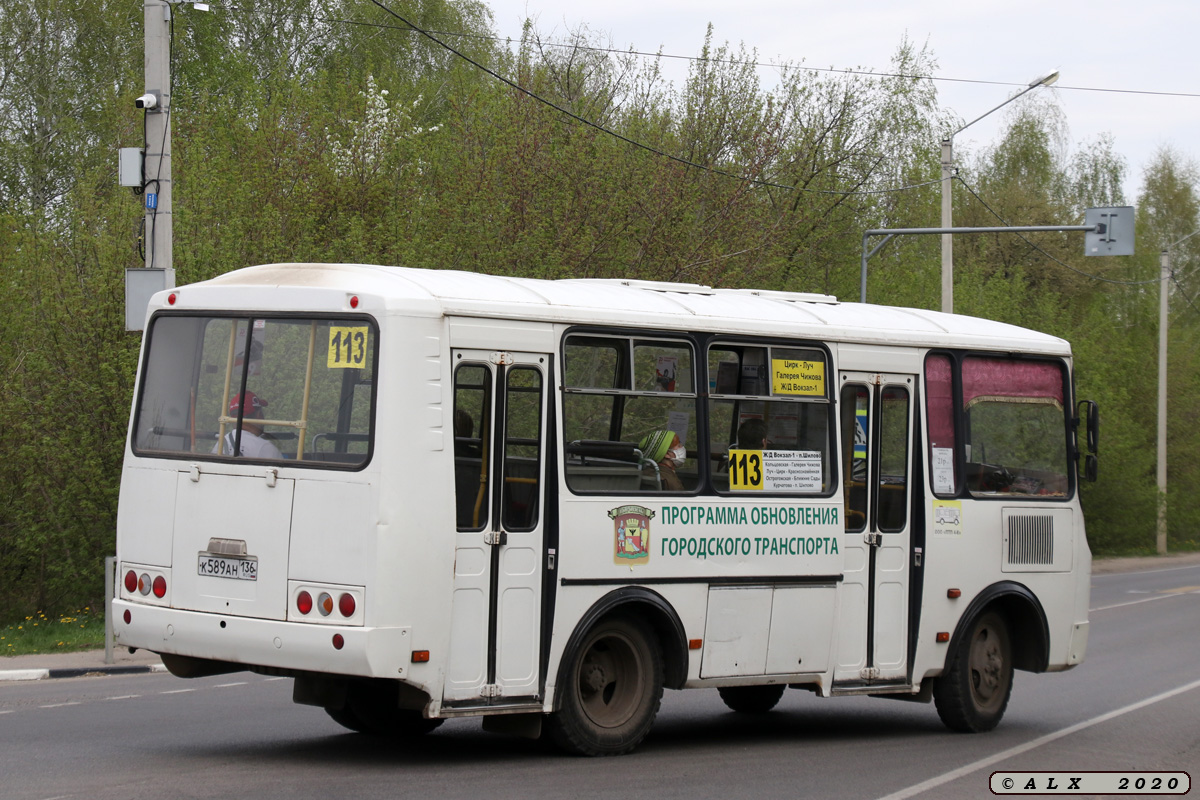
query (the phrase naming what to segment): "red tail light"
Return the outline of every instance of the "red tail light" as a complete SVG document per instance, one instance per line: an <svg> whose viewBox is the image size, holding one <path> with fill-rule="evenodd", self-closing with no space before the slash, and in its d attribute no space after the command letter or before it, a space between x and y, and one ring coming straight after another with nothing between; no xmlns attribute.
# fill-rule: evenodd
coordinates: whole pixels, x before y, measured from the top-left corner
<svg viewBox="0 0 1200 800"><path fill-rule="evenodd" d="M301 591L298 595L296 601L298 611L303 615L307 615L312 611L313 605L313 600L311 595L306 591Z"/></svg>
<svg viewBox="0 0 1200 800"><path fill-rule="evenodd" d="M356 603L354 597L348 593L344 593L339 597L338 605L339 611L343 617L349 618L353 615L356 609Z"/></svg>
<svg viewBox="0 0 1200 800"><path fill-rule="evenodd" d="M128 571L124 577L124 586L127 592L132 593L138 590L138 578L134 570Z"/></svg>
<svg viewBox="0 0 1200 800"><path fill-rule="evenodd" d="M332 637L332 641L333 647L337 650L341 650L344 646L344 637L340 634L336 634Z"/></svg>
<svg viewBox="0 0 1200 800"><path fill-rule="evenodd" d="M152 585L152 590L156 598L162 599L166 593L167 587L165 579L163 576L158 576L154 578Z"/></svg>

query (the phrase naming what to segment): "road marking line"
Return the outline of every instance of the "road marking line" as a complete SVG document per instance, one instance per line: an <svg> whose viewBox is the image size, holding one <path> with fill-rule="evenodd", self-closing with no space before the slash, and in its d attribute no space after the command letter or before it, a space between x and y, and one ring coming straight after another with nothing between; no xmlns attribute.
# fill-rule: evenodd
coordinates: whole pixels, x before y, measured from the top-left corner
<svg viewBox="0 0 1200 800"><path fill-rule="evenodd" d="M271 677L266 679L265 677L264 682L278 681L283 680L287 680L287 677Z"/></svg>
<svg viewBox="0 0 1200 800"><path fill-rule="evenodd" d="M9 709L11 710L0 710L0 715L8 714L10 713L14 713L14 710Z"/></svg>
<svg viewBox="0 0 1200 800"><path fill-rule="evenodd" d="M1176 597L1184 596L1184 594L1200 594L1200 591L1190 591L1182 594L1178 593L1163 593L1156 596L1100 607L1093 608L1089 609L1089 613L1117 608Z"/></svg>
<svg viewBox="0 0 1200 800"><path fill-rule="evenodd" d="M184 689L165 691L160 692L160 694L170 694L187 693L196 691L193 687Z"/></svg>
<svg viewBox="0 0 1200 800"><path fill-rule="evenodd" d="M1076 724L1018 746L1009 749L880 798L878 800L903 800L1001 762L1049 743L1148 706L1195 689L1200 688L1200 679L1182 686Z"/></svg>
<svg viewBox="0 0 1200 800"><path fill-rule="evenodd" d="M42 705L40 708L46 709L63 707L68 706L80 705L82 703L79 701L70 701L72 702L67 702L55 704Z"/></svg>
<svg viewBox="0 0 1200 800"><path fill-rule="evenodd" d="M213 688L223 688L234 687L238 686L247 685L247 682L233 682L235 683L218 684Z"/></svg>
<svg viewBox="0 0 1200 800"><path fill-rule="evenodd" d="M107 700L118 700L139 698L141 695L127 695L125 696L116 696L105 698Z"/></svg>
<svg viewBox="0 0 1200 800"><path fill-rule="evenodd" d="M1126 572L1094 573L1090 576L1094 579L1112 577L1118 577L1124 575L1135 575L1187 570L1200 568L1200 564L1182 566Z"/></svg>

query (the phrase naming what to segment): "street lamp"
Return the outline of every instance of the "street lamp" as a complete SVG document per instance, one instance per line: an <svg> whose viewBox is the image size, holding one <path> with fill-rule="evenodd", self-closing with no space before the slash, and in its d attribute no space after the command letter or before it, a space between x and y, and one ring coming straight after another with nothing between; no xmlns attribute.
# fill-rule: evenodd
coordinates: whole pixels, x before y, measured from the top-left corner
<svg viewBox="0 0 1200 800"><path fill-rule="evenodd" d="M942 140L942 191L941 228L952 228L952 204L951 181L953 162L953 138L957 134L1032 90L1041 86L1049 86L1058 80L1060 73L1056 70L1033 81L1024 89L983 114L952 132ZM953 313L953 269L952 234L942 234L941 310L947 313Z"/></svg>
<svg viewBox="0 0 1200 800"><path fill-rule="evenodd" d="M1169 284L1172 274L1170 258L1172 248L1199 234L1198 230L1164 247L1160 255L1160 304L1158 358L1157 447L1157 462L1156 466L1158 495L1156 542L1156 551L1161 555L1167 554L1167 520L1166 516L1167 464L1166 460L1167 450L1167 374L1168 310Z"/></svg>

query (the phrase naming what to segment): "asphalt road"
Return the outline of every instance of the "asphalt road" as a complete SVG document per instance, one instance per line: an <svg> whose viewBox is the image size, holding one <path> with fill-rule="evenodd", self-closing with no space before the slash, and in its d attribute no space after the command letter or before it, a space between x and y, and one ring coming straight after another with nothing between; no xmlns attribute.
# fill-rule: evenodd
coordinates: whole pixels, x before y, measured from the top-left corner
<svg viewBox="0 0 1200 800"><path fill-rule="evenodd" d="M1200 565L1162 570L1093 576L1091 645L1084 665L1063 674L1018 673L1008 714L997 731L977 736L945 731L932 706L871 698L821 698L790 690L774 713L750 718L727 712L714 691L667 692L655 729L635 754L613 760L566 757L538 743L486 734L477 720L453 720L414 744L400 745L347 733L318 709L291 704L291 681L246 673L187 681L160 673L0 684L0 798L17 800L59 798L212 798L241 797L330 800L353 794L357 798L656 798L989 798L988 777L997 770L1185 770L1200 777Z"/></svg>

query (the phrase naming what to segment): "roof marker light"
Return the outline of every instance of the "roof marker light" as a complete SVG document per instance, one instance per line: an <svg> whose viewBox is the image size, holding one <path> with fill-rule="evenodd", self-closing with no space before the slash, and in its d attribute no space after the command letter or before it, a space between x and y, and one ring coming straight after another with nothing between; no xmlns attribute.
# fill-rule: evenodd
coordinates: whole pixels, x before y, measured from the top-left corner
<svg viewBox="0 0 1200 800"><path fill-rule="evenodd" d="M171 293L167 299L168 304L172 306L176 304L177 299L177 295L175 293Z"/></svg>
<svg viewBox="0 0 1200 800"><path fill-rule="evenodd" d="M352 309L356 309L360 303L358 296L352 295L349 300L349 304Z"/></svg>

